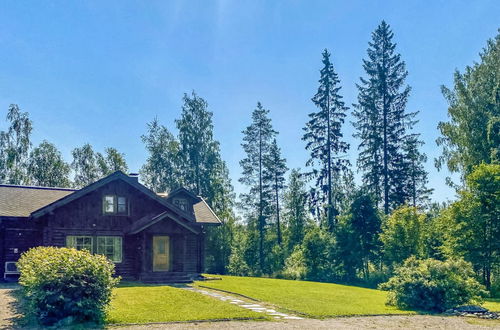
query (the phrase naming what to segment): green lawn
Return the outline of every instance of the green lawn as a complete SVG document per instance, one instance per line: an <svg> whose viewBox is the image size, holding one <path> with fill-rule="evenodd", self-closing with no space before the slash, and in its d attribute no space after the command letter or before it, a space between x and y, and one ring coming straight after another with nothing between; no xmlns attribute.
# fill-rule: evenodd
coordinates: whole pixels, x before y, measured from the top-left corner
<svg viewBox="0 0 500 330"><path fill-rule="evenodd" d="M114 290L114 296L108 318L108 323L137 323L203 320L226 319L253 318L263 318L262 314L250 311L227 302L223 302L201 294L177 288L166 286L154 286L127 284Z"/></svg>
<svg viewBox="0 0 500 330"><path fill-rule="evenodd" d="M412 314L416 312L403 310L385 304L387 293L383 291L352 286L314 282L285 280L261 278L226 276L220 276L223 280L202 281L195 284L216 289L220 289L240 294L287 309L307 314L313 317L360 315L395 314Z"/></svg>
<svg viewBox="0 0 500 330"><path fill-rule="evenodd" d="M500 299L493 299L489 298L491 299L485 299L485 302L483 306L491 311L498 312L500 312Z"/></svg>

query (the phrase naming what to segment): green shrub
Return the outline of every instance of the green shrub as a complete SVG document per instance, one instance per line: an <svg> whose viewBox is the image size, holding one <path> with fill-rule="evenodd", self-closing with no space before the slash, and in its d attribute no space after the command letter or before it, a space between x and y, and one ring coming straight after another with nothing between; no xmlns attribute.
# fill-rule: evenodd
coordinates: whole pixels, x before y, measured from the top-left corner
<svg viewBox="0 0 500 330"><path fill-rule="evenodd" d="M105 257L100 255L94 255L86 251L80 251L68 248L38 247L23 253L17 264L21 275L19 281L23 288L23 292L31 312L35 314L40 322L44 325L78 323L100 323L104 320L111 297L113 287L119 282L119 278L113 278L114 272L114 264Z"/></svg>
<svg viewBox="0 0 500 330"><path fill-rule="evenodd" d="M285 266L283 272L283 277L288 279L299 280L304 279L306 275L307 271L304 254L302 249L299 245L295 246L293 251L290 255L285 261Z"/></svg>
<svg viewBox="0 0 500 330"><path fill-rule="evenodd" d="M466 304L475 303L481 303L481 298L485 293L483 286L479 284L475 278L471 264L461 259L442 261L431 259L418 260L414 257L410 257L399 267L395 271L395 275L387 282L380 285L380 289L390 290L388 303L403 308L410 308L437 312L441 312L451 308Z"/></svg>

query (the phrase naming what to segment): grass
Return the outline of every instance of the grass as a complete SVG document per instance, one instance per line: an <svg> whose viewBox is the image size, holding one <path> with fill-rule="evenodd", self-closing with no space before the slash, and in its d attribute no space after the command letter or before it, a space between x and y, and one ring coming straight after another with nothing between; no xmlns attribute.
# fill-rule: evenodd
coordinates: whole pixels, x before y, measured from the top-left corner
<svg viewBox="0 0 500 330"><path fill-rule="evenodd" d="M227 302L223 302L207 296L194 292L168 286L159 286L135 285L128 283L115 289L108 318L108 323L141 323L160 322L205 320L228 319L241 319L252 318L252 319L265 318L262 314L250 311L234 305Z"/></svg>
<svg viewBox="0 0 500 330"><path fill-rule="evenodd" d="M386 305L387 292L353 286L326 283L246 277L220 276L223 280L197 282L196 285L229 291L240 294L290 310L320 318L338 316L365 315L401 314L415 314L415 311L402 310L395 307Z"/></svg>
<svg viewBox="0 0 500 330"><path fill-rule="evenodd" d="M484 307L491 311L498 312L500 312L500 298L488 298L490 299L485 299L483 306Z"/></svg>

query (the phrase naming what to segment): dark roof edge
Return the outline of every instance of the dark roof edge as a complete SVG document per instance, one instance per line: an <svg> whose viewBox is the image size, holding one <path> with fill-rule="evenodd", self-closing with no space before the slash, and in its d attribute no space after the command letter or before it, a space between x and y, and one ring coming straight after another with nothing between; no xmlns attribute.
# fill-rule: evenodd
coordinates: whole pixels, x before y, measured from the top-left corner
<svg viewBox="0 0 500 330"><path fill-rule="evenodd" d="M165 211L156 216L152 217L150 222L144 225L129 232L129 234L136 234L153 225L159 222L167 217L171 219L183 227L187 229L195 234L199 234L200 233L190 226L182 222L183 221L177 218L178 217L173 216L167 211Z"/></svg>
<svg viewBox="0 0 500 330"><path fill-rule="evenodd" d="M78 189L71 188L53 187L32 186L24 185L18 185L4 184L0 184L0 187L23 188L21 189L32 189L49 190L68 191L78 191Z"/></svg>

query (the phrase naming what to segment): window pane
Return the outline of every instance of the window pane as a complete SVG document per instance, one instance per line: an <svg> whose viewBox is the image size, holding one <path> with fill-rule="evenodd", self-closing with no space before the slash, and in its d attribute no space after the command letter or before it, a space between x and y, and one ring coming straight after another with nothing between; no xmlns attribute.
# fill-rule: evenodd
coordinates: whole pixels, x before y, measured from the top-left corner
<svg viewBox="0 0 500 330"><path fill-rule="evenodd" d="M104 204L103 209L105 213L114 213L114 208L115 210L114 203L114 196L105 196L103 202Z"/></svg>
<svg viewBox="0 0 500 330"><path fill-rule="evenodd" d="M118 213L126 213L127 211L127 207L126 198L121 196L117 198L118 200Z"/></svg>
<svg viewBox="0 0 500 330"><path fill-rule="evenodd" d="M115 236L99 236L97 239L97 253L105 256L109 259L114 262L122 262L122 238Z"/></svg>
<svg viewBox="0 0 500 330"><path fill-rule="evenodd" d="M86 250L90 252L92 252L92 237L88 236L67 236L66 239L66 246L74 248L78 250Z"/></svg>

